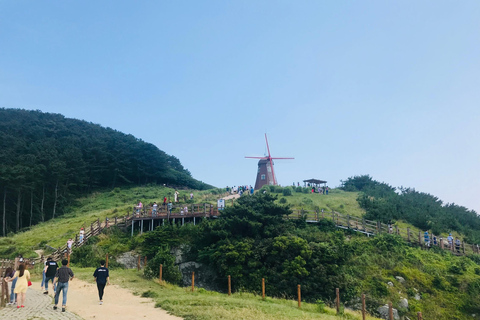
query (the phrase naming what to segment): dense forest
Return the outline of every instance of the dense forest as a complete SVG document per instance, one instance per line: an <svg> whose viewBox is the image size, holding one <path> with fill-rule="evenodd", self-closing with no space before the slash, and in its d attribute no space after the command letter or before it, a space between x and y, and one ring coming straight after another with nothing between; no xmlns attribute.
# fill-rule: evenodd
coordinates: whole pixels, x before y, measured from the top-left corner
<svg viewBox="0 0 480 320"><path fill-rule="evenodd" d="M357 200L362 208L366 210L365 218L369 219L382 221L386 223L401 220L408 222L423 230L431 230L434 234L447 233L456 231L464 235L464 241L471 243L480 243L480 218L475 211L466 208L455 204L444 204L441 200L434 196L429 194L417 191L411 188L401 188L397 189L385 183L376 181L367 175L363 175L349 178L342 182L342 188L346 191L362 191Z"/></svg>
<svg viewBox="0 0 480 320"><path fill-rule="evenodd" d="M2 208L2 235L58 216L73 197L93 191L100 188L113 188L119 186L151 184L165 184L196 189L206 189L211 187L205 183L195 180L175 156L167 154L151 144L109 128L84 121L66 118L62 115L16 109L0 109L0 189Z"/></svg>

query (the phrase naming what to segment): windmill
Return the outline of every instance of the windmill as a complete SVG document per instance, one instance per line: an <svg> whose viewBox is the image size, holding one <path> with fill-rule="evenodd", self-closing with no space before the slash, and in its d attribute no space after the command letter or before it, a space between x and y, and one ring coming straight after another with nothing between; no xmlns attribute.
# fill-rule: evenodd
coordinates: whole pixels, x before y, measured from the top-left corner
<svg viewBox="0 0 480 320"><path fill-rule="evenodd" d="M265 135L266 144L268 152L268 156L260 157L250 157L246 156L245 158L260 159L258 163L258 168L255 186L254 188L257 190L261 188L262 186L267 184L270 185L278 185L275 176L273 159L295 159L293 158L285 158L271 157L266 133Z"/></svg>

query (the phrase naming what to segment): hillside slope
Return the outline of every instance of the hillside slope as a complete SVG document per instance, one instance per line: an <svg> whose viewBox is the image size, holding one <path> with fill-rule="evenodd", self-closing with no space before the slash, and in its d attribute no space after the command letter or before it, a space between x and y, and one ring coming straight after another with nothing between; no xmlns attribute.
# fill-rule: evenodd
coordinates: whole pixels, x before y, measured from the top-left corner
<svg viewBox="0 0 480 320"><path fill-rule="evenodd" d="M1 234L5 236L9 231L18 231L24 227L53 218L63 213L63 209L69 202L73 195L92 192L100 188L114 188L118 186L127 186L151 184L178 186L196 189L212 188L205 183L195 180L175 156L167 154L153 145L129 135L85 121L66 118L61 115L15 109L0 109L0 189L4 208Z"/></svg>

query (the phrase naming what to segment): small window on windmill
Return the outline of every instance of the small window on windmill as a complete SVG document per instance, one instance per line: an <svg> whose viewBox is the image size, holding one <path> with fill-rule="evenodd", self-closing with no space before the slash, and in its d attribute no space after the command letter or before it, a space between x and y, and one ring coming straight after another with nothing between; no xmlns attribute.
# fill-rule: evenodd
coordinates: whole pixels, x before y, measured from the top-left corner
<svg viewBox="0 0 480 320"><path fill-rule="evenodd" d="M267 170L270 174L272 171L272 170L270 166L267 166Z"/></svg>
<svg viewBox="0 0 480 320"><path fill-rule="evenodd" d="M262 174L261 176L261 180L265 180L265 174Z"/></svg>

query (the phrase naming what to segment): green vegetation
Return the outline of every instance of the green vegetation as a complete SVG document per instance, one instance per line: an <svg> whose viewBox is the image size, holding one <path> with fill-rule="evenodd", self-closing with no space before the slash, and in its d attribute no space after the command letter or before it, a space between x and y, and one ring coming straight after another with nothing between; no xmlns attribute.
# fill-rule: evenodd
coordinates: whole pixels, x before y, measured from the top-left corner
<svg viewBox="0 0 480 320"><path fill-rule="evenodd" d="M11 258L21 253L24 257L36 257L34 250L45 250L47 246L55 248L63 246L70 237L74 238L82 226L88 228L92 222L98 219L103 222L106 217L122 216L132 212L133 206L141 200L146 205L155 201L160 202L164 195L171 199L175 190L161 186L146 186L148 187L116 188L110 191L95 192L86 197L79 198L66 208L69 213L65 214L61 219L55 219L44 222L18 233L12 234L7 237L0 238L0 257ZM179 190L179 200L183 203L183 199L187 198L187 203L192 202L189 198L190 192L194 193L194 202L199 203L213 203L225 189L211 189L202 191L192 190Z"/></svg>
<svg viewBox="0 0 480 320"><path fill-rule="evenodd" d="M361 191L358 201L360 205L366 212L365 218L384 222L402 220L409 223L422 230L431 230L435 235L446 234L453 231L463 235L462 238L469 243L480 243L480 218L475 211L466 209L467 208L453 204L445 204L435 196L417 191L411 188L400 188L398 190L388 184L375 181L369 175L351 177L342 182L342 189L349 191Z"/></svg>
<svg viewBox="0 0 480 320"><path fill-rule="evenodd" d="M2 236L11 231L17 232L24 228L53 218L64 213L64 209L74 197L80 194L90 193L101 188L114 188L118 186L128 186L152 184L167 185L197 189L207 189L212 187L192 178L189 171L183 167L175 156L167 154L151 144L126 134L88 122L66 118L61 115L15 109L0 109L0 190L2 197Z"/></svg>
<svg viewBox="0 0 480 320"><path fill-rule="evenodd" d="M336 211L337 212L354 216L361 217L365 214L365 210L361 208L357 200L359 193L357 192L349 192L339 189L330 189L329 194L325 195L317 193L311 193L311 188L297 187L293 188L289 187L266 186L260 192L266 191L266 192L278 195L278 202L282 204L289 204L293 211L300 210L310 210L320 212L322 209L326 212Z"/></svg>
<svg viewBox="0 0 480 320"><path fill-rule="evenodd" d="M428 250L411 247L399 237L387 234L371 238L348 231L340 231L327 221L316 224L282 219L296 199L309 199L313 201L333 201L338 206L347 204L345 199L352 201L362 193L332 190L328 196L292 191L292 195L285 195L275 189L276 200L270 193L241 197L233 207L229 206L219 218L194 226L190 224L183 227L167 226L134 237L113 228L98 237L92 238L88 245L73 252L72 261L77 273L84 273L77 267L90 266L109 254L112 271L120 284L140 295L151 297L161 307L190 319L206 319L211 313L219 319L256 317L267 319L318 318L325 306L332 306L336 287L340 287L341 299L346 309L358 307L360 293L366 293L368 310L374 315L379 306L391 301L401 314L414 320L417 311L422 311L425 319L456 320L472 319L472 314L480 315L480 305L477 300L480 290L480 256L459 257L435 248ZM78 233L79 226L94 219L120 214L138 200L147 203L160 199L173 189L152 186L144 188L119 188L80 199L63 218L46 222L10 238L2 238L2 249L12 255L22 248L29 252L40 244L64 244L70 235L66 230ZM188 261L201 262L213 270L219 277L214 281L221 292L226 286L226 276L231 274L234 293L232 297L199 288L193 295L187 289L173 286L180 283L180 274L171 250L182 248ZM114 260L119 254L131 250L148 257L147 267L141 272L122 269ZM196 199L214 201L221 190L194 192ZM301 311L296 309L296 284L302 284L302 296L304 303ZM261 278L265 278L268 298L265 303L258 298ZM171 283L161 287L156 281L160 262L164 265L163 277ZM399 307L401 298L408 298L409 307L403 309ZM85 269L89 279L93 270ZM286 205L279 204L281 199L286 199Z"/></svg>

